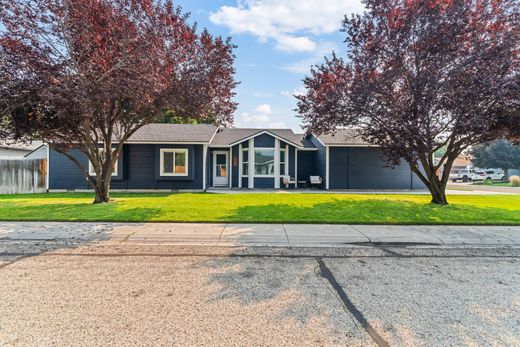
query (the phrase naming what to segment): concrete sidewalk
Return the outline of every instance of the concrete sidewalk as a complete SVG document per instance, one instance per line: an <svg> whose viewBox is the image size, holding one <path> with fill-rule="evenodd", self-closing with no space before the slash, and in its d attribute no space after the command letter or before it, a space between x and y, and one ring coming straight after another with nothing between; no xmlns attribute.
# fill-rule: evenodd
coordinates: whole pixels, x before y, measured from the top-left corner
<svg viewBox="0 0 520 347"><path fill-rule="evenodd" d="M302 224L213 224L191 223L41 223L18 222L20 223L0 223L0 241L12 242L37 241L56 241L74 243L83 243L100 242L112 244L149 245L155 244L174 245L235 246L319 247L343 247L355 245L387 243L385 244L453 245L508 246L520 246L520 226L400 226L378 225L324 225Z"/></svg>

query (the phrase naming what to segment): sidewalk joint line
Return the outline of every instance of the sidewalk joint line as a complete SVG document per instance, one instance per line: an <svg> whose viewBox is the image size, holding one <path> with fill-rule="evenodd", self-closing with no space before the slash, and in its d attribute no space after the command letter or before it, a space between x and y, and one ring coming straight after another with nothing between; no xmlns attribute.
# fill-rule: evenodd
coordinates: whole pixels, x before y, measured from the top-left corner
<svg viewBox="0 0 520 347"><path fill-rule="evenodd" d="M437 239L442 243L440 244L445 244L445 243L440 237L433 235L426 231L421 230L415 226L411 226L412 229L423 234L433 238Z"/></svg>
<svg viewBox="0 0 520 347"><path fill-rule="evenodd" d="M281 224L285 234L287 242L289 246L290 248L291 246L291 244L289 239L288 236L285 226L285 224L283 223Z"/></svg>
<svg viewBox="0 0 520 347"><path fill-rule="evenodd" d="M365 234L353 225L350 225L352 228L368 239L368 242L372 242L372 240Z"/></svg>
<svg viewBox="0 0 520 347"><path fill-rule="evenodd" d="M126 242L128 241L130 237L134 235L137 232L135 231L130 233L129 233L124 239L120 241L121 243Z"/></svg>
<svg viewBox="0 0 520 347"><path fill-rule="evenodd" d="M219 237L217 243L217 244L220 243L222 235L224 231L227 227L229 223L225 223L224 226L221 231L219 235Z"/></svg>

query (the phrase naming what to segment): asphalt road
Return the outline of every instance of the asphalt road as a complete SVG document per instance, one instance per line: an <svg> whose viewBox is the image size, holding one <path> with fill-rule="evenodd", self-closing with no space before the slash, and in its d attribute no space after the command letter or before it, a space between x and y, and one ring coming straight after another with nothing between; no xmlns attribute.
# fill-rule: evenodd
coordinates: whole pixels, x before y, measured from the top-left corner
<svg viewBox="0 0 520 347"><path fill-rule="evenodd" d="M281 345L300 346L458 346L497 345L520 346L520 250L517 246L469 247L430 246L426 247L352 246L336 248L208 247L160 245L73 245L67 242L14 240L0 245L0 346L231 346Z"/></svg>

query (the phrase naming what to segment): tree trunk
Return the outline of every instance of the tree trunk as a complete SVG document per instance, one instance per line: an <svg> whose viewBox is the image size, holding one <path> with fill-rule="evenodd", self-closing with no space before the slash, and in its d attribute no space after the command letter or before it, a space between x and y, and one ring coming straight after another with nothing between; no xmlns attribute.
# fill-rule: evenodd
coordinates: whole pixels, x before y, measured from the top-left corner
<svg viewBox="0 0 520 347"><path fill-rule="evenodd" d="M505 168L504 171L504 179L505 181L509 181L509 168Z"/></svg>
<svg viewBox="0 0 520 347"><path fill-rule="evenodd" d="M104 203L108 203L110 201L109 192L110 181L108 179L108 181L104 179L98 179L97 181L96 179L95 194L95 199L93 203L94 204Z"/></svg>
<svg viewBox="0 0 520 347"><path fill-rule="evenodd" d="M421 171L418 166L414 164L410 165L412 171L423 183L428 189L431 194L432 199L431 203L435 204L444 205L448 205L446 194L447 183L449 176L449 172L451 169L451 164L448 164L445 168L446 172L443 171L441 178L438 177L433 165L429 165L424 159L422 166L424 171Z"/></svg>
<svg viewBox="0 0 520 347"><path fill-rule="evenodd" d="M431 203L435 204L444 205L448 205L448 203L446 195L447 179L451 165L447 167L448 173L445 172L444 171L440 180L436 173L432 172L426 178L427 182L426 186L427 186L431 194L432 198Z"/></svg>
<svg viewBox="0 0 520 347"><path fill-rule="evenodd" d="M444 205L448 205L448 203L446 195L446 186L443 186L437 182L430 182L430 186L428 187L430 191L432 198L431 203L435 204Z"/></svg>

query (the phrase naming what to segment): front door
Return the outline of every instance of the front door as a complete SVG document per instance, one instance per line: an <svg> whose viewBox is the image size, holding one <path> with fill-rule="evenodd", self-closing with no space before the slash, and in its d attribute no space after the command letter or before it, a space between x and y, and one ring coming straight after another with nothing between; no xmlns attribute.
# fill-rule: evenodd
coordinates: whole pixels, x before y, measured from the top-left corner
<svg viewBox="0 0 520 347"><path fill-rule="evenodd" d="M228 152L220 151L215 151L213 155L213 186L229 186L229 170Z"/></svg>

